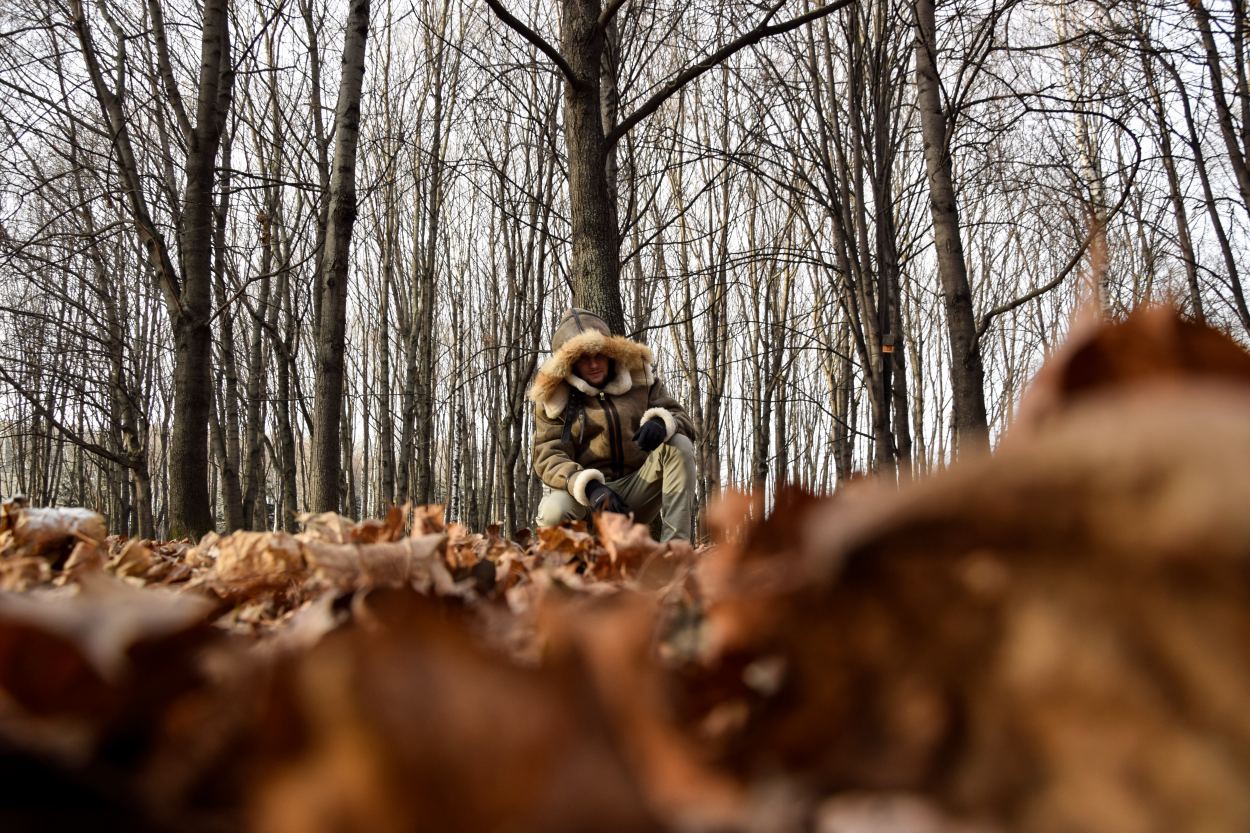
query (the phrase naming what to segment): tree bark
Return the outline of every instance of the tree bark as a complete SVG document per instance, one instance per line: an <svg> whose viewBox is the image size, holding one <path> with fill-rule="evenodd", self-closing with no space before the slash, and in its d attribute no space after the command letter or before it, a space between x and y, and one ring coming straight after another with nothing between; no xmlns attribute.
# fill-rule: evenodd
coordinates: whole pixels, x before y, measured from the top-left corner
<svg viewBox="0 0 1250 833"><path fill-rule="evenodd" d="M1215 41L1210 15L1201 0L1189 0L1189 4L1194 13L1203 46L1215 111L1220 130L1228 156L1228 161L1234 173L1243 208L1250 213L1250 163L1238 136L1232 110L1225 91L1218 47ZM1244 21L1237 21L1238 34L1244 29ZM1243 98L1242 105L1246 106L1244 90L1239 89L1238 94ZM1242 125L1243 132L1248 125Z"/></svg>
<svg viewBox="0 0 1250 833"><path fill-rule="evenodd" d="M610 149L603 130L602 87L599 80L604 58L605 34L599 23L600 0L566 0L562 3L561 28L561 48L574 77L564 84L565 134L568 163L569 196L572 228L571 271L574 304L601 315L613 333L624 334L625 328L620 288L620 238L614 184L609 181L608 168Z"/></svg>
<svg viewBox="0 0 1250 833"><path fill-rule="evenodd" d="M933 0L915 0L915 50L917 95L929 188L929 203L933 226L935 250L945 309L950 350L954 424L958 454L988 449L988 425L984 396L983 366L978 343L953 181L947 117L943 106L936 62L936 26Z"/></svg>
<svg viewBox="0 0 1250 833"><path fill-rule="evenodd" d="M328 218L322 259L321 325L317 334L317 376L315 388L312 451L312 482L310 503L315 511L339 511L340 473L340 424L343 407L344 371L349 254L357 207L355 176L361 100L369 19L369 0L352 0L348 12L335 126L335 149L331 176Z"/></svg>
<svg viewBox="0 0 1250 833"><path fill-rule="evenodd" d="M208 490L208 425L211 409L211 354L213 194L216 155L219 148L233 75L230 65L226 0L206 0L203 7L203 32L195 127L188 146L180 244L184 281L180 298L180 310L173 323L175 344L174 407L170 454L170 537L198 537L215 527Z"/></svg>
<svg viewBox="0 0 1250 833"><path fill-rule="evenodd" d="M234 331L234 316L228 305L225 283L226 237L226 224L229 210L231 137L227 135L222 142L223 168L222 185L215 217L213 283L218 308L217 319L220 333L219 350L224 385L218 419L222 437L219 458L221 474L225 524L227 532L249 527L245 508L240 472L242 455L239 428L239 384Z"/></svg>

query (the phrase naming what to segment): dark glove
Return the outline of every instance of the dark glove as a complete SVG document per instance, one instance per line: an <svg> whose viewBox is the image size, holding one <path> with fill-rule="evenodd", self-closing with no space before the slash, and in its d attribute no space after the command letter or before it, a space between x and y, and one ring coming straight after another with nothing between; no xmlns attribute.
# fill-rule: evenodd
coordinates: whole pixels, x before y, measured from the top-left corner
<svg viewBox="0 0 1250 833"><path fill-rule="evenodd" d="M600 481L592 481L586 488L586 494L590 501L590 508L597 513L605 511L628 515L629 509L617 493Z"/></svg>
<svg viewBox="0 0 1250 833"><path fill-rule="evenodd" d="M653 417L638 428L633 437L634 442L644 451L650 452L657 448L664 440L668 429L661 418Z"/></svg>

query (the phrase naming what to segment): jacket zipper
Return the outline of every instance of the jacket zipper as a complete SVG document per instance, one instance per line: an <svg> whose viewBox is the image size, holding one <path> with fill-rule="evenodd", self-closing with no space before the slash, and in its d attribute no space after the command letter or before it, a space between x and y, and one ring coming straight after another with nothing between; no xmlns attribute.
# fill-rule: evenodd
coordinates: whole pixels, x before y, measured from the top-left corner
<svg viewBox="0 0 1250 833"><path fill-rule="evenodd" d="M621 438L620 419L614 404L607 398L605 392L600 392L599 397L604 410L608 427L614 478L621 476L623 469L623 449Z"/></svg>

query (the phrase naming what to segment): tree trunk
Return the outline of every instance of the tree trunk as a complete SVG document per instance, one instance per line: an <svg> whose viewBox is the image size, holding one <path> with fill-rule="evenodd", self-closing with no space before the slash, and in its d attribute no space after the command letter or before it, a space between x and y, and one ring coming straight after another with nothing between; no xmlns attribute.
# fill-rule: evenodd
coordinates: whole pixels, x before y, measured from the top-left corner
<svg viewBox="0 0 1250 833"><path fill-rule="evenodd" d="M967 274L952 176L952 164L947 131L948 120L942 104L939 77L936 66L936 26L933 0L914 0L917 102L920 112L938 271L942 289L951 355L951 373L953 397L953 415L958 453L988 449L988 425L984 396L983 366L977 340L971 293Z"/></svg>
<svg viewBox="0 0 1250 833"><path fill-rule="evenodd" d="M124 86L116 84L116 91L107 83L97 57L87 18L80 0L70 0L69 11L92 85L112 138L115 160L135 225L165 299L174 339L173 429L168 448L169 537L199 536L213 528L208 489L208 425L210 412L212 251L214 166L233 83L228 36L228 12L226 0L206 0L202 8L201 52L194 126L177 105L187 149L184 169L185 181L177 223L181 272L174 267L167 243L149 211L123 106ZM159 16L159 4L149 4Z"/></svg>
<svg viewBox="0 0 1250 833"><path fill-rule="evenodd" d="M230 179L229 172L232 138L227 134L222 143L223 169L221 193L215 216L213 285L218 307L217 319L220 333L219 348L224 387L218 416L222 439L219 457L221 471L225 526L228 532L249 527L244 505L243 490L240 477L241 455L239 428L239 381L235 345L233 312L229 309L225 283L226 225L229 208Z"/></svg>
<svg viewBox="0 0 1250 833"><path fill-rule="evenodd" d="M294 403L292 395L290 353L295 342L294 323L290 307L289 271L284 268L280 273L276 302L271 306L271 332L276 333L279 304L284 315L284 338L276 343L276 417L279 452L276 456L279 461L281 499L274 512L280 517L278 525L287 532L295 532L297 527L296 519L299 509L296 458L297 453L292 422Z"/></svg>
<svg viewBox="0 0 1250 833"><path fill-rule="evenodd" d="M213 199L215 158L219 149L232 75L229 52L226 0L206 0L203 9L203 30L196 123L187 152L180 247L183 275L180 309L173 322L175 347L174 408L170 454L170 538L189 536L197 538L215 527L208 490L208 426L211 409L211 351Z"/></svg>
<svg viewBox="0 0 1250 833"><path fill-rule="evenodd" d="M310 504L315 511L338 511L340 471L340 422L342 414L349 252L357 208L355 173L361 99L369 18L369 0L352 0L348 12L338 101L336 106L335 149L330 184L329 208L325 241L321 261L322 282L320 327L317 336L317 376L315 388L311 470L312 474Z"/></svg>
<svg viewBox="0 0 1250 833"><path fill-rule="evenodd" d="M376 499L376 513L382 517L395 500L395 457L393 412L391 402L390 325L389 299L392 288L392 276L395 240L389 231L393 228L393 221L386 219L386 226L388 230L386 248L383 255L383 285L380 302L379 317L377 389L377 402L379 427L377 440L380 472L379 493Z"/></svg>
<svg viewBox="0 0 1250 833"><path fill-rule="evenodd" d="M1243 208L1250 213L1250 163L1237 135L1232 112L1224 87L1223 73L1221 69L1221 58L1214 36L1210 15L1201 0L1189 0L1189 6L1193 10L1203 45L1215 112L1228 157L1228 162L1234 173ZM1244 20L1236 23L1239 35L1244 28ZM1237 90L1244 100L1244 90ZM1248 125L1242 125L1244 131Z"/></svg>
<svg viewBox="0 0 1250 833"><path fill-rule="evenodd" d="M265 383L265 354L263 342L264 318L268 312L274 247L271 240L270 214L265 214L260 224L260 245L262 249L261 278L257 304L249 336L246 394L245 443L246 458L243 481L244 495L244 512L248 529L264 529L269 524L265 497L263 444L264 434L263 424Z"/></svg>
<svg viewBox="0 0 1250 833"><path fill-rule="evenodd" d="M561 47L575 78L566 80L564 87L565 128L572 235L570 267L575 305L591 310L602 317L614 334L623 334L625 330L620 288L620 234L614 197L615 190L608 177L609 147L604 135L600 77L605 45L604 33L598 25L600 0L567 0L561 4Z"/></svg>

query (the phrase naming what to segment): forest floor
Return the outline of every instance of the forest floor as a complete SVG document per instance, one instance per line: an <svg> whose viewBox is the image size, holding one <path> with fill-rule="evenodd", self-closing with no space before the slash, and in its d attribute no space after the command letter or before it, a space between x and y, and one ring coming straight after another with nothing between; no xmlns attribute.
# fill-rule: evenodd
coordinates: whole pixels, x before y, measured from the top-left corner
<svg viewBox="0 0 1250 833"><path fill-rule="evenodd" d="M1040 373L996 451L903 486L865 479L823 499L784 489L767 518L748 496L729 496L709 513L712 548L653 542L646 528L616 514L514 540L445 523L438 507L394 508L387 518L356 523L333 515L306 516L301 534L237 532L192 542L127 541L110 535L90 511L4 506L0 530L0 825L2 830L311 831L907 831L1247 831L1250 816L1250 355L1221 334L1152 308L1116 324L1083 324Z"/></svg>

